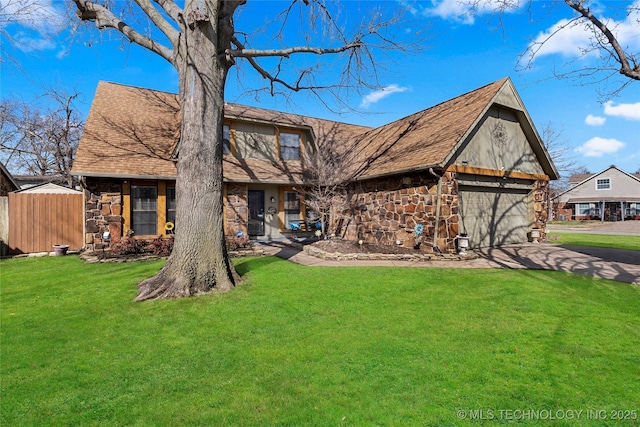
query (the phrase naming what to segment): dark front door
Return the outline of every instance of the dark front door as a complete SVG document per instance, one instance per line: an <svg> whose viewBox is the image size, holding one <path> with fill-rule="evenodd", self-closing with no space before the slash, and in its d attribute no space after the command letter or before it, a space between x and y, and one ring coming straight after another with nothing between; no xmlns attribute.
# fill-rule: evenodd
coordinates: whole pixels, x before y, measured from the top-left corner
<svg viewBox="0 0 640 427"><path fill-rule="evenodd" d="M265 207L264 194L264 190L248 190L248 205L249 215L247 227L249 236L261 236L265 234L264 230L265 226L264 221L265 214L264 213Z"/></svg>

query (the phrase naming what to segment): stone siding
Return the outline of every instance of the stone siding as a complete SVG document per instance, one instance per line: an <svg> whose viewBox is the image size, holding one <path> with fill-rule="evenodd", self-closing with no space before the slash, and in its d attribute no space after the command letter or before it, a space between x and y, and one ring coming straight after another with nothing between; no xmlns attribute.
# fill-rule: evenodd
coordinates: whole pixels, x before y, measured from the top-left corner
<svg viewBox="0 0 640 427"><path fill-rule="evenodd" d="M109 245L103 241L103 233L109 230L112 242L117 242L121 239L123 230L122 201L122 187L120 182L108 179L87 178L85 193L86 228L85 233L85 243L89 249L101 249Z"/></svg>
<svg viewBox="0 0 640 427"><path fill-rule="evenodd" d="M533 187L533 206L534 222L533 227L540 229L540 241L546 241L546 226L548 219L548 194L549 188L548 181L539 180L534 182Z"/></svg>
<svg viewBox="0 0 640 427"><path fill-rule="evenodd" d="M230 236L234 236L237 232L242 231L245 235L247 234L248 212L248 187L246 184L232 183L226 183L226 203L224 213L225 211L225 235Z"/></svg>
<svg viewBox="0 0 640 427"><path fill-rule="evenodd" d="M349 207L344 216L351 216L351 221L342 217L342 223L348 224L343 234L347 239L360 240L370 243L393 245L399 244L405 247L416 247L414 227L418 224L423 225L423 239L419 247L420 251L429 253L433 251L436 226L438 227L438 238L436 243L440 250L447 252L455 252L454 238L458 233L458 207L457 186L452 173L446 173L442 180L439 223L436 224L438 202L437 191L437 179L426 172L425 173L377 179L354 183L349 186Z"/></svg>

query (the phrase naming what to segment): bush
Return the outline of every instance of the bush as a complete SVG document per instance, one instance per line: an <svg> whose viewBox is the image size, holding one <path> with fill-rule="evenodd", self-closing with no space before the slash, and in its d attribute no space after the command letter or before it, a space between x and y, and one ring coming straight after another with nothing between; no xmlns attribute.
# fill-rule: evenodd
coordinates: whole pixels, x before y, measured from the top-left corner
<svg viewBox="0 0 640 427"><path fill-rule="evenodd" d="M231 237L227 237L226 242L228 252L229 251L235 251L248 249L252 249L254 243L250 240L249 235L241 234Z"/></svg>
<svg viewBox="0 0 640 427"><path fill-rule="evenodd" d="M174 239L170 238L165 238L159 237L150 241L146 241L143 251L145 253L150 253L155 255L168 256L172 252L174 241Z"/></svg>
<svg viewBox="0 0 640 427"><path fill-rule="evenodd" d="M123 237L119 242L115 242L110 246L110 251L113 256L122 256L136 254L141 252L137 241L132 237Z"/></svg>

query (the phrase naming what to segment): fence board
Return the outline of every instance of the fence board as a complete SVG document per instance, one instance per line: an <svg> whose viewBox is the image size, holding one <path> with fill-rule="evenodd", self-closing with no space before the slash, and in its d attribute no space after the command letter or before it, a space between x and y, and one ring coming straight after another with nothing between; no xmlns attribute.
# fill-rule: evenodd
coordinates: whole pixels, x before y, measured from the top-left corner
<svg viewBox="0 0 640 427"><path fill-rule="evenodd" d="M9 193L9 247L10 253L26 253L52 251L53 244L70 244L70 250L76 250L83 247L83 194L78 194Z"/></svg>

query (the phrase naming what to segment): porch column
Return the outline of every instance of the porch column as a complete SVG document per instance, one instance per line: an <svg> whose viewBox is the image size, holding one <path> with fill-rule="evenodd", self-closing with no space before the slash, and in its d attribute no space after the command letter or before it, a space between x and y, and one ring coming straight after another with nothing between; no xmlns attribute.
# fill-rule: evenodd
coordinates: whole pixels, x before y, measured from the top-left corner
<svg viewBox="0 0 640 427"><path fill-rule="evenodd" d="M605 211L605 200L601 201L601 223L604 223Z"/></svg>
<svg viewBox="0 0 640 427"><path fill-rule="evenodd" d="M621 206L621 221L625 222L624 221L625 214L624 207L624 201L622 201L620 202Z"/></svg>

